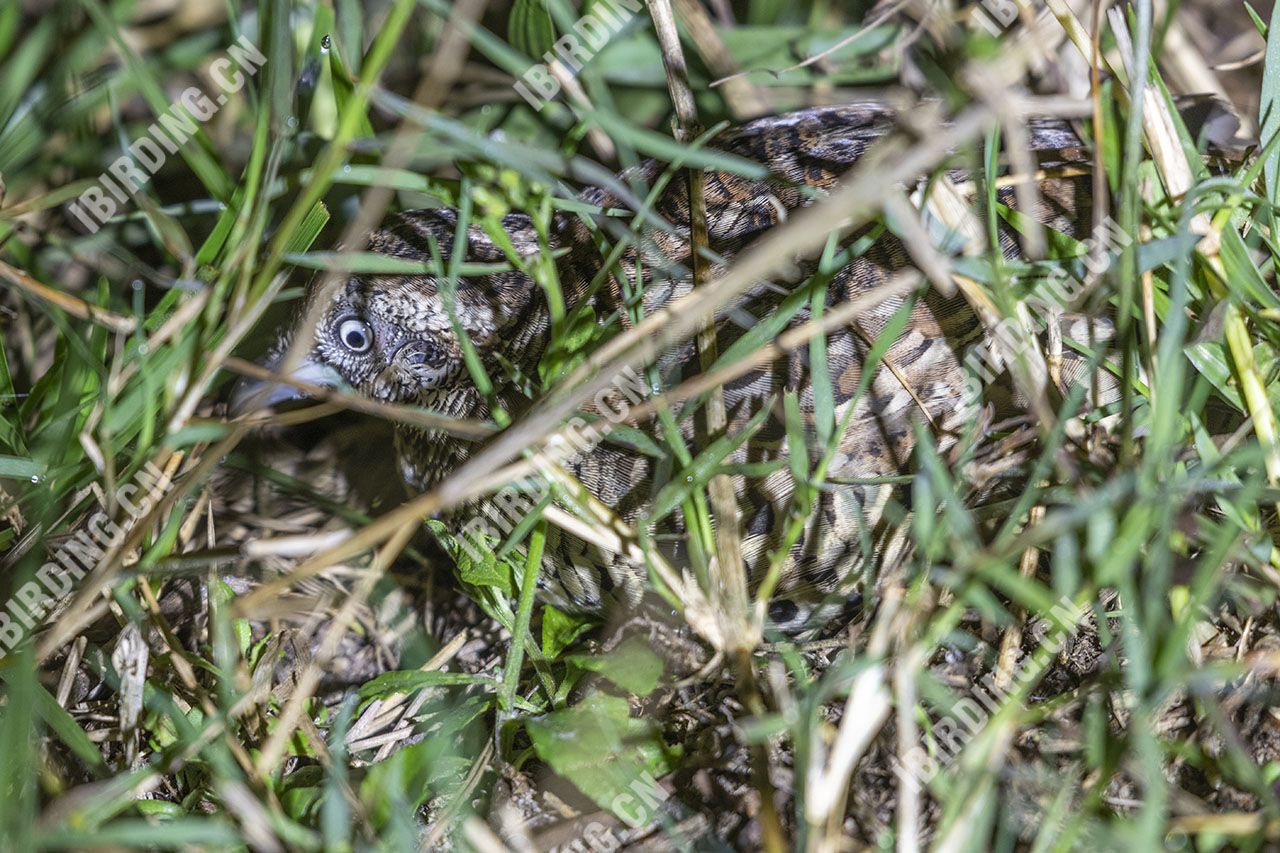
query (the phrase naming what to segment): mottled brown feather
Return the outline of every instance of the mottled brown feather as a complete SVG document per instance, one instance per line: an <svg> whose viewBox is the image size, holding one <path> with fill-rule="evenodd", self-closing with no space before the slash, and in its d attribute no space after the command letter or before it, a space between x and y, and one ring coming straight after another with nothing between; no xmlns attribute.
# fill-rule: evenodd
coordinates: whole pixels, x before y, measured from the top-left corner
<svg viewBox="0 0 1280 853"><path fill-rule="evenodd" d="M891 299L827 338L827 367L837 402L837 421L854 408L829 477L842 480L891 476L910 470L917 421L927 423L944 452L974 420L974 412L957 406L966 380L961 360L966 346L981 334L981 325L964 300L933 291ZM323 310L311 358L335 367L352 386L375 398L419 404L457 417L490 418L489 404L468 379L437 281L428 276L357 276ZM765 179L709 170L704 177L714 274L795 210L827 192L891 125L891 114L876 106L858 105L808 110L754 121L713 139L711 147L768 167ZM551 248L567 250L557 264L561 282L575 303L590 299L600 320L618 316L620 293L640 289L639 270L644 270L643 311L650 312L691 289L687 182L677 175L658 198L653 212L669 226L646 229L643 247L626 250L609 285L589 293L602 261L587 221L567 215L558 220ZM828 485L806 523L805 534L789 553L780 592L800 606L780 608L795 622L818 600L841 600L887 537L880 514L890 486ZM548 311L540 287L515 270L459 282L458 315L495 381L501 404L517 413L528 401L507 372L511 364L532 375L548 341ZM801 411L812 429L814 404L807 352L801 351L728 384L723 391L733 434L764 406L772 412L758 432L726 461L731 464L785 461L790 453L780 402L783 391L798 392ZM554 531L548 541L543 593L562 607L598 610L610 598L635 601L645 573L619 557ZM671 465L609 440L589 454L570 461L568 470L628 523L641 521L656 492L675 473ZM791 510L793 481L785 464L766 477L736 477L748 569L758 575L776 547ZM449 210L422 210L400 214L371 239L372 250L405 258L428 259L433 242L446 258L454 246L456 214ZM431 487L470 455L474 447L458 439L405 427L398 431L397 450L406 481L417 490ZM900 241L886 232L829 281L826 304L833 307L877 287L911 263ZM1053 228L1078 233L1078 214L1089 211L1087 178L1041 181L1042 206L1034 215ZM721 352L745 333L744 319L768 317L795 284L763 281L717 321ZM1062 123L1044 122L1031 127L1032 146L1046 162L1071 162L1083 156L1078 139ZM914 301L908 324L873 375L868 393L855 400L866 352L907 300ZM355 358L334 339L334 325L350 315L366 319L376 342L367 358ZM697 355L688 343L663 356L660 369L669 383L696 372ZM521 255L539 251L531 220L515 213L503 223ZM474 227L467 237L467 261L502 261L505 253ZM670 559L681 560L679 512L654 531ZM650 161L618 177L621 184L653 185L667 166ZM618 195L592 187L580 199L601 209L625 207ZM1006 255L1017 254L1016 235L1004 228L1000 236ZM680 424L687 441L693 441L694 417ZM806 305L788 324L793 327L811 318ZM474 506L450 517L459 525ZM1001 200L1013 206L1012 191L1001 190Z"/></svg>

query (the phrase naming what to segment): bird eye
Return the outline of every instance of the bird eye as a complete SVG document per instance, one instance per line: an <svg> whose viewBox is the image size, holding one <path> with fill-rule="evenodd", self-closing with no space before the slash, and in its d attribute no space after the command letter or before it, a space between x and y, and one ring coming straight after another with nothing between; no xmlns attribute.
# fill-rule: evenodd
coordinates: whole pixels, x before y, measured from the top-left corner
<svg viewBox="0 0 1280 853"><path fill-rule="evenodd" d="M362 353L368 350L372 344L372 334L367 324L359 319L349 318L340 324L338 330L338 338L346 348L356 353Z"/></svg>

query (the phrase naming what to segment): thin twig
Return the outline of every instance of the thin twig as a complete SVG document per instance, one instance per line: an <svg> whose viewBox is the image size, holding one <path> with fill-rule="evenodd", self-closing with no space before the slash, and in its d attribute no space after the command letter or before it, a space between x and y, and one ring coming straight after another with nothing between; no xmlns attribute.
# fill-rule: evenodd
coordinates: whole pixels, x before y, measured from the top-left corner
<svg viewBox="0 0 1280 853"><path fill-rule="evenodd" d="M39 300L54 305L74 317L94 323L118 333L129 334L136 328L136 319L123 316L90 304L84 300L39 282L28 274L0 260L0 276L6 279L18 289Z"/></svg>

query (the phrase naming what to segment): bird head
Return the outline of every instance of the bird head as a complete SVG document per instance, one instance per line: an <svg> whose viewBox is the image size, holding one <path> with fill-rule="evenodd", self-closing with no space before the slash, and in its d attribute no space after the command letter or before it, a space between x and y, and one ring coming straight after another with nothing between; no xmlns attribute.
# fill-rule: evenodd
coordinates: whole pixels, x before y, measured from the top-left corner
<svg viewBox="0 0 1280 853"><path fill-rule="evenodd" d="M428 274L354 274L336 287L314 287L293 327L280 336L263 365L276 372L289 366L288 377L297 382L331 388L347 386L379 402L432 406L450 398L449 392L471 381L464 361L463 334L486 364L497 364L499 354L518 365L530 354L536 359L546 325L546 310L541 290L527 274L511 267L506 251L479 228L469 228L464 262L508 268L475 276L458 277L451 299L443 278ZM405 260L428 262L435 258L447 264L455 247L456 212L448 209L410 211L395 217L369 240L369 251ZM243 381L233 394L232 411L238 413L306 396L292 385ZM527 217L512 214L504 219L503 226L517 253L524 255L538 251L536 232ZM300 358L286 358L295 341L311 341Z"/></svg>

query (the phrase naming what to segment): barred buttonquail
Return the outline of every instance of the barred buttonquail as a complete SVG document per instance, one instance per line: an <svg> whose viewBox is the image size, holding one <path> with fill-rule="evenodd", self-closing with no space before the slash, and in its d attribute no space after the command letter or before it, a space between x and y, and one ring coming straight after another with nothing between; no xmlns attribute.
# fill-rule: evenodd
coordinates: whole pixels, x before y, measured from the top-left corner
<svg viewBox="0 0 1280 853"><path fill-rule="evenodd" d="M847 598L867 560L889 546L881 511L893 485L850 483L909 472L918 420L945 452L974 423L976 407L960 405L966 382L965 348L982 335L982 325L964 298L929 289L889 299L826 337L827 368L838 423L848 423L802 532L785 558L774 620L791 626L813 612L813 604ZM323 384L345 384L374 400L414 404L454 417L490 419L490 403L471 380L439 280L429 275L353 275L327 301L302 314L320 317L299 376ZM720 260L713 274L763 234L831 188L891 125L892 115L875 106L858 105L811 109L754 121L719 135L710 146L768 167L764 179L711 170L704 175L710 247ZM812 434L814 403L808 351L804 347L723 387L731 434L737 434L765 407L770 412L722 463L735 472L745 561L755 580L776 550L793 511L794 481L782 394L796 391L800 413ZM591 305L598 320L619 326L621 294L642 292L642 310L648 313L691 289L687 180L677 175L656 198L654 214L669 227L649 227L642 245L626 248L604 287L591 288L603 265L599 244L582 216L562 212L555 221L551 241L561 286L571 303ZM550 315L543 289L508 262L507 253L477 226L468 228L466 262L506 264L508 270L458 280L455 316L495 383L494 396L509 412L528 404L528 384L549 342ZM565 467L627 523L648 523L653 497L683 469L651 444L609 438ZM567 609L599 609L609 598L635 601L646 573L631 561L554 528L548 537L541 584L545 598ZM826 306L834 307L883 284L911 262L896 236L875 225L846 240L858 254L825 283ZM370 239L371 251L416 261L448 256L455 246L456 211L426 208L396 215ZM415 489L428 490L470 456L476 445L441 433L399 426L396 450L406 482ZM812 286L812 263L792 283L762 282L717 320L718 345L723 354L756 324L779 313L789 293ZM1080 234L1077 212L1089 212L1088 177L1041 178L1039 220L1058 230ZM1043 165L1084 164L1083 146L1062 122L1032 124L1031 147ZM903 306L910 312L902 331L880 360L864 394L859 392L864 357ZM519 257L542 252L533 221L521 213L503 218L506 236ZM653 526L654 541L673 560L682 560L684 521L677 510ZM659 361L664 386L697 372L698 353L688 342ZM621 176L620 185L655 186L666 166L650 161ZM578 199L602 210L626 208L621 193L589 188ZM792 306L779 331L810 320L809 299ZM691 448L698 417L685 412L680 427ZM457 510L447 521L456 533L475 512L475 508ZM1016 255L1017 235L1007 228L1000 235L1006 255ZM271 403L291 396L289 389L279 386L256 397ZM809 440L810 463L827 449ZM659 436L655 418L638 425ZM1013 191L1001 188L1001 200L1013 206Z"/></svg>

